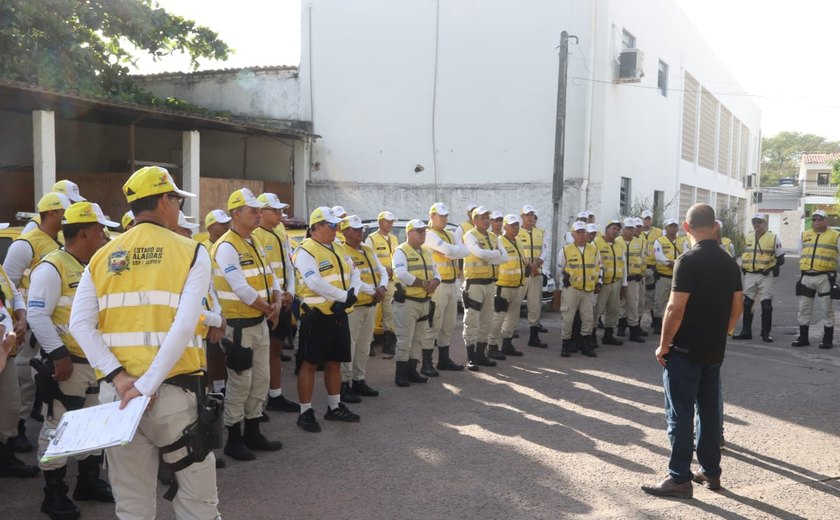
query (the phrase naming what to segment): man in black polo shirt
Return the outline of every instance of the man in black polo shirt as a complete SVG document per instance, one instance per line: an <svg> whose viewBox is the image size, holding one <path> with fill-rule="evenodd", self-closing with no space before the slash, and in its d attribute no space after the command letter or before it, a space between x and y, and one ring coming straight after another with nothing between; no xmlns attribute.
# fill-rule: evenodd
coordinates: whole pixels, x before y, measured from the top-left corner
<svg viewBox="0 0 840 520"><path fill-rule="evenodd" d="M672 449L669 464L669 477L658 483L641 487L648 494L680 498L692 498L692 480L713 490L720 489L720 432L722 419L719 404L720 369L724 356L727 334L731 334L742 311L743 296L740 272L734 260L718 246L714 211L709 205L700 203L690 207L682 228L692 237L693 247L675 262L671 293L664 316L660 344L656 352L657 361L664 367L663 380L665 395L667 430ZM691 465L694 449L693 427L695 403L699 414L696 452L701 469L692 474Z"/></svg>

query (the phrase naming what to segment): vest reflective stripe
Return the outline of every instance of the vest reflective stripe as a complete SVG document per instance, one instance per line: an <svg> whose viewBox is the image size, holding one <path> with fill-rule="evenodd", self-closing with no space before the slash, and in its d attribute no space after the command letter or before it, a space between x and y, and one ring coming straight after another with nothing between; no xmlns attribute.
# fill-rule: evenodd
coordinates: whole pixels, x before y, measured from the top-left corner
<svg viewBox="0 0 840 520"><path fill-rule="evenodd" d="M497 281L497 285L503 287L520 287L524 285L525 256L519 246L519 236L511 242L505 235L498 237L511 260L499 266L499 276Z"/></svg>
<svg viewBox="0 0 840 520"><path fill-rule="evenodd" d="M353 261L355 266L360 272L361 281L378 288L380 281L378 278L380 272L373 265L373 259L376 255L371 248L361 243L359 250L348 246L344 247ZM373 302L373 295L360 292L357 296L357 304L362 305L367 305Z"/></svg>
<svg viewBox="0 0 840 520"><path fill-rule="evenodd" d="M63 343L72 355L86 358L84 352L78 343L69 332L69 324L72 305L77 287L85 268L75 257L63 249L57 249L43 258L42 262L50 264L59 274L61 281L61 295L51 317L52 322L56 328Z"/></svg>
<svg viewBox="0 0 840 520"><path fill-rule="evenodd" d="M460 271L457 260L452 260L442 253L432 249L432 254L433 260L437 268L442 280L453 280L460 277ZM442 232L429 226L427 233L432 232L442 240L452 245L454 244L454 236L451 231L444 229Z"/></svg>
<svg viewBox="0 0 840 520"><path fill-rule="evenodd" d="M239 264L248 285L256 291L259 296L269 303L273 285L273 274L270 269L264 246L258 237L254 234L250 235L251 243L249 243L233 230L229 230L215 243L211 254L214 266L214 283L221 306L223 316L227 319L236 319L255 318L263 316L262 312L244 303L234 292L224 276L215 259L218 248L222 243L227 243L233 246L239 255Z"/></svg>
<svg viewBox="0 0 840 520"><path fill-rule="evenodd" d="M285 260L287 256L285 240L279 236L276 232L267 230L260 227L253 232L264 246L266 251L266 256L275 278L278 280L283 291L287 289L287 277Z"/></svg>
<svg viewBox="0 0 840 520"><path fill-rule="evenodd" d="M680 241L678 236L673 243L666 235L664 235L655 240L660 244L665 257L672 261L676 260L680 253ZM656 272L665 276L673 276L673 268L657 262L656 265Z"/></svg>
<svg viewBox="0 0 840 520"><path fill-rule="evenodd" d="M464 259L464 276L466 280L475 279L496 279L496 266L485 261L471 253ZM486 250L493 250L497 248L497 238L493 233L489 231L485 234L480 233L477 229L473 229L466 234L471 234L475 236L481 249Z"/></svg>
<svg viewBox="0 0 840 520"><path fill-rule="evenodd" d="M647 252L645 257L647 266L652 266L656 265L656 262L654 250L654 244L657 239L663 235L662 229L654 227L652 227L647 231L642 231L642 237L643 235L647 245Z"/></svg>
<svg viewBox="0 0 840 520"><path fill-rule="evenodd" d="M582 253L574 243L565 245L563 249L566 261L563 272L568 274L569 282L571 287L588 292L593 292L598 282L598 272L595 266L596 256L598 252L597 248L591 243L587 243Z"/></svg>
<svg viewBox="0 0 840 520"><path fill-rule="evenodd" d="M520 245L525 262L532 263L540 258L544 244L544 230L535 226L530 232L523 227L521 227L516 238Z"/></svg>
<svg viewBox="0 0 840 520"><path fill-rule="evenodd" d="M315 264L319 266L319 274L326 281L335 287L344 290L349 289L351 266L347 263L345 247L334 243L329 246L323 245L310 237L302 242L295 252L294 258L301 254L309 254L315 260ZM323 314L329 315L333 314L331 307L334 302L327 299L313 291L304 281L298 287L297 293L303 303L311 307L319 309ZM352 312L352 307L345 312Z"/></svg>
<svg viewBox="0 0 840 520"><path fill-rule="evenodd" d="M99 309L152 305L168 306L176 309L180 303L180 293L174 293L166 291L134 291L136 292L110 294L104 295L99 298Z"/></svg>
<svg viewBox="0 0 840 520"><path fill-rule="evenodd" d="M405 241L397 248L404 253L407 263L406 267L408 272L421 280L428 281L433 279L434 275L432 256L428 248L421 246L420 251L416 250ZM407 296L414 298L424 299L430 297L426 292L425 288L412 286L405 287Z"/></svg>
<svg viewBox="0 0 840 520"><path fill-rule="evenodd" d="M594 243L598 249L600 257L603 276L603 283L607 284L622 280L624 276L625 265L626 247L624 241L616 238L613 243L609 243L602 237L596 237Z"/></svg>
<svg viewBox="0 0 840 520"><path fill-rule="evenodd" d="M747 235L745 249L742 258L742 268L748 272L760 272L768 270L776 265L775 249L776 237L772 232L766 231L757 241L755 232L751 232Z"/></svg>
<svg viewBox="0 0 840 520"><path fill-rule="evenodd" d="M51 252L60 248L63 244L49 236L39 228L35 229L20 236L17 240L24 241L29 244L33 252L33 256L28 267L24 269L19 285L19 289L25 301L28 301L27 296L30 283L30 276L31 272L45 256Z"/></svg>
<svg viewBox="0 0 840 520"><path fill-rule="evenodd" d="M838 253L836 245L840 233L832 229L829 229L822 233L817 233L812 229L805 231L802 235L802 249L800 261L800 270L805 271L827 272L836 270Z"/></svg>
<svg viewBox="0 0 840 520"><path fill-rule="evenodd" d="M90 272L98 300L107 302L108 306L99 309L99 329L111 351L130 376L139 377L148 370L175 318L178 306L172 306L169 296L162 304L133 297L139 293L168 294L183 289L196 255L201 252L199 244L152 223L140 222L128 233L124 233L101 248L92 258L88 268ZM166 377L199 372L206 363L204 351L201 347L199 322L193 338ZM138 305L116 305L119 301ZM101 372L97 371L97 376L102 378Z"/></svg>
<svg viewBox="0 0 840 520"><path fill-rule="evenodd" d="M623 240L626 253L627 271L629 276L635 276L644 274L645 268L645 254L644 241L637 237L633 237L630 242Z"/></svg>
<svg viewBox="0 0 840 520"><path fill-rule="evenodd" d="M397 237L393 233L389 233L387 238L382 235L378 230L369 235L376 255L382 265L390 266L392 261L393 253L399 245Z"/></svg>

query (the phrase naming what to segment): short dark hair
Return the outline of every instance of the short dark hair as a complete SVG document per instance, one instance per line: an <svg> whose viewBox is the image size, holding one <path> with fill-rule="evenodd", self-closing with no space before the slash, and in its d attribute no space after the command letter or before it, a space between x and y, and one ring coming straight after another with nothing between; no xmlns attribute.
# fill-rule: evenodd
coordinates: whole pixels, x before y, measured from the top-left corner
<svg viewBox="0 0 840 520"><path fill-rule="evenodd" d="M697 229L710 228L715 225L715 214L714 210L710 205L703 203L697 203L690 207L686 216L686 220L691 229Z"/></svg>
<svg viewBox="0 0 840 520"><path fill-rule="evenodd" d="M159 199L167 193L162 194L158 194L145 197L130 202L130 207L135 216L135 217L140 213L147 211L152 211L156 209Z"/></svg>
<svg viewBox="0 0 840 520"><path fill-rule="evenodd" d="M82 230L90 228L96 226L103 226L97 222L92 222L90 223L78 223L62 224L62 230L63 234L66 241L74 239Z"/></svg>

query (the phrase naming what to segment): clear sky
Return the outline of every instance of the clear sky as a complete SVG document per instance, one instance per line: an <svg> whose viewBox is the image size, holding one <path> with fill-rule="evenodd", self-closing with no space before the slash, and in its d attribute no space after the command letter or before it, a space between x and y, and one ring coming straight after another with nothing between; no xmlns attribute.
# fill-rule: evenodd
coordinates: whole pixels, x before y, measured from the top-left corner
<svg viewBox="0 0 840 520"><path fill-rule="evenodd" d="M787 130L818 134L833 140L840 140L840 68L837 54L840 50L837 26L840 21L840 2L829 0L799 0L792 2L777 0L675 0L694 22L712 48L762 110L762 132L766 137ZM194 20L215 30L236 51L226 63L207 62L200 69L208 69L265 65L298 65L300 58L300 0L157 0L165 10ZM140 73L187 70L189 62L180 55L156 63L146 58L140 62ZM612 0L638 2L642 6L645 0Z"/></svg>

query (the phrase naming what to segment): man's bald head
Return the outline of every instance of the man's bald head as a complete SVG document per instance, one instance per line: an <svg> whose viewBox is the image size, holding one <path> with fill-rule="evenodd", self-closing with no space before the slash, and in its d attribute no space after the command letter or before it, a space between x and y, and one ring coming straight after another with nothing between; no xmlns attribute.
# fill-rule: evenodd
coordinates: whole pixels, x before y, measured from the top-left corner
<svg viewBox="0 0 840 520"><path fill-rule="evenodd" d="M686 216L686 221L689 227L693 230L702 230L715 228L715 214L714 210L710 205L703 203L697 203L690 207Z"/></svg>

